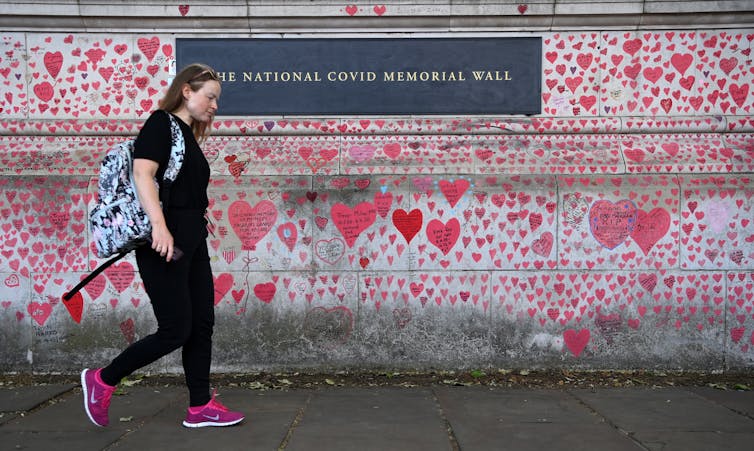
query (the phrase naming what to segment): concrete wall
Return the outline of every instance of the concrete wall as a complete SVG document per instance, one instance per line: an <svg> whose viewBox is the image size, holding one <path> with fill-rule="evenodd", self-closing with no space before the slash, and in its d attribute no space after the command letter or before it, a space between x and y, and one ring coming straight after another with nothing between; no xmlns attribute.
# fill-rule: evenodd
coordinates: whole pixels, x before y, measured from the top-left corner
<svg viewBox="0 0 754 451"><path fill-rule="evenodd" d="M86 216L96 190L97 166L107 148L136 132L167 86L176 37L203 34L229 36L337 36L341 35L400 36L534 35L543 37L542 114L535 117L220 117L205 150L212 167L210 248L215 276L216 329L214 366L218 372L289 368L432 368L513 367L729 369L754 365L754 136L751 2L585 1L391 2L379 5L330 2L229 1L212 3L57 1L0 3L0 300L0 367L5 371L70 372L105 361L156 326L132 257L111 268L86 288L81 305L61 303L60 296L97 264L88 240ZM180 371L179 355L172 355L149 367L149 371ZM628 211L637 219L633 228L619 212Z"/></svg>

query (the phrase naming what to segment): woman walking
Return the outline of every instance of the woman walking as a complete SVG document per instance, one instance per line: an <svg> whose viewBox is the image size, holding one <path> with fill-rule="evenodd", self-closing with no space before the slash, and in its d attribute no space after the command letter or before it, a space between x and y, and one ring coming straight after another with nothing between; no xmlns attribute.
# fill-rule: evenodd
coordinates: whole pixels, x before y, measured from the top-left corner
<svg viewBox="0 0 754 451"><path fill-rule="evenodd" d="M103 369L83 369L81 376L85 409L92 422L99 426L107 426L109 422L108 412L112 394L121 379L181 347L185 379L189 392L189 406L183 425L187 427L227 426L239 423L245 418L243 414L231 411L215 399L215 392L210 396L209 378L214 320L214 287L206 241L207 235L205 213L208 206L207 190L210 173L209 165L199 145L207 138L217 108L221 90L219 78L212 68L201 64L191 64L178 73L156 111L145 122L134 144L134 180L140 201L152 224L151 246L145 245L135 251L140 276L151 302L158 325L156 332L132 344ZM169 113L180 126L185 144L184 160L178 176L169 189L166 210L161 205L161 193L154 180L161 180L170 159L172 141Z"/></svg>

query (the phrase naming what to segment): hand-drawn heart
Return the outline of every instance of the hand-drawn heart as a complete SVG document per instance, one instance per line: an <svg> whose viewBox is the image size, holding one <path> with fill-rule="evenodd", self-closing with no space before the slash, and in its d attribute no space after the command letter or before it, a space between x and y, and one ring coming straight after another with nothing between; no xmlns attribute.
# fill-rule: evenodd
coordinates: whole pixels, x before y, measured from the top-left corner
<svg viewBox="0 0 754 451"><path fill-rule="evenodd" d="M421 230L423 217L421 210L417 209L412 210L408 213L402 209L398 209L393 212L392 219L394 225L407 241L408 244L416 234Z"/></svg>
<svg viewBox="0 0 754 451"><path fill-rule="evenodd" d="M137 41L137 46L144 54L151 63L160 46L160 42L159 38L155 36L151 38L139 38Z"/></svg>
<svg viewBox="0 0 754 451"><path fill-rule="evenodd" d="M20 286L20 281L17 274L11 274L4 280L4 284L8 287L10 288L14 288Z"/></svg>
<svg viewBox="0 0 754 451"><path fill-rule="evenodd" d="M124 337L129 345L133 343L135 339L135 327L134 322L132 318L128 318L119 324L120 329Z"/></svg>
<svg viewBox="0 0 754 451"><path fill-rule="evenodd" d="M105 269L104 273L118 293L122 293L130 286L134 279L135 275L135 270L133 266L130 262L120 262L122 263L115 264Z"/></svg>
<svg viewBox="0 0 754 451"><path fill-rule="evenodd" d="M651 273L649 274L639 274L638 279L641 286L646 290L651 293L656 286L658 279L656 274Z"/></svg>
<svg viewBox="0 0 754 451"><path fill-rule="evenodd" d="M53 86L47 81L37 84L33 87L33 91L38 98L44 102L47 102L51 100L54 94Z"/></svg>
<svg viewBox="0 0 754 451"><path fill-rule="evenodd" d="M671 63L676 70L682 75L683 75L686 70L690 67L693 61L693 55L689 54L673 54L671 57Z"/></svg>
<svg viewBox="0 0 754 451"><path fill-rule="evenodd" d="M646 256L655 244L666 234L669 228L671 219L669 214L664 208L656 208L647 213L642 210L637 210L637 220L636 225L630 236L637 244Z"/></svg>
<svg viewBox="0 0 754 451"><path fill-rule="evenodd" d="M214 278L214 305L217 305L228 292L230 290L234 283L232 274L224 273Z"/></svg>
<svg viewBox="0 0 754 451"><path fill-rule="evenodd" d="M27 311L32 318L36 321L39 326L43 326L49 317L52 311L52 304L48 303L42 303L32 302L27 306Z"/></svg>
<svg viewBox="0 0 754 451"><path fill-rule="evenodd" d="M53 79L55 79L59 73L63 63L63 54L59 51L54 52L46 52L43 58L45 67Z"/></svg>
<svg viewBox="0 0 754 451"><path fill-rule="evenodd" d="M320 341L326 344L336 344L346 342L350 337L353 327L353 313L348 307L342 306L337 306L332 308L318 307L313 308L307 312L304 320L303 331L305 336L315 341Z"/></svg>
<svg viewBox="0 0 754 451"><path fill-rule="evenodd" d="M599 200L594 203L590 209L589 214L589 218L590 230L597 241L603 246L612 250L624 242L633 231L635 227L637 219L637 209L633 202L629 200L623 200L616 203L606 200Z"/></svg>
<svg viewBox="0 0 754 451"><path fill-rule="evenodd" d="M590 331L587 329L582 329L578 331L573 329L569 329L564 332L563 336L565 344L575 357L579 357L582 352L590 340Z"/></svg>
<svg viewBox="0 0 754 451"><path fill-rule="evenodd" d="M349 154L354 161L361 163L368 160L372 158L375 152L376 148L371 145L352 145L349 150Z"/></svg>
<svg viewBox="0 0 754 451"><path fill-rule="evenodd" d="M253 289L255 295L263 302L269 304L273 299L276 292L276 285L272 282L256 284Z"/></svg>
<svg viewBox="0 0 754 451"><path fill-rule="evenodd" d="M402 308L397 308L393 310L393 315L395 322L399 329L403 329L412 319L412 313L410 309L406 307Z"/></svg>
<svg viewBox="0 0 754 451"><path fill-rule="evenodd" d="M451 207L454 207L461 198L470 185L469 181L462 179L451 182L444 180L440 180L438 184L441 192L442 192L448 201Z"/></svg>
<svg viewBox="0 0 754 451"><path fill-rule="evenodd" d="M267 235L274 225L277 218L278 213L274 204L270 201L265 200L261 201L252 208L248 202L239 200L232 203L228 209L228 215L231 226L235 233L241 240L242 246L242 250L255 250L255 246L263 237Z"/></svg>
<svg viewBox="0 0 754 451"><path fill-rule="evenodd" d="M345 252L345 244L342 239L336 237L329 240L320 240L315 243L315 255L328 264L333 265L339 261L343 256Z"/></svg>
<svg viewBox="0 0 754 451"><path fill-rule="evenodd" d="M386 218L392 204L393 198L393 194L389 192L383 193L379 191L374 194L374 203L377 210L378 215L383 218Z"/></svg>
<svg viewBox="0 0 754 451"><path fill-rule="evenodd" d="M89 295L91 300L97 300L103 292L105 288L106 284L106 280L104 276L100 275L92 279L86 286L85 284L84 289ZM82 274L81 279L85 278L86 276Z"/></svg>
<svg viewBox="0 0 754 451"><path fill-rule="evenodd" d="M288 249L292 252L295 246L297 239L297 230L295 224L288 222L277 227L277 234L281 241L285 244Z"/></svg>
<svg viewBox="0 0 754 451"><path fill-rule="evenodd" d="M373 203L364 202L357 205L353 209L341 203L334 204L331 209L331 215L334 223L345 239L348 246L352 247L359 234L373 224L376 219L376 208Z"/></svg>
<svg viewBox="0 0 754 451"><path fill-rule="evenodd" d="M400 154L402 150L400 144L396 143L390 143L383 146L383 151L388 158L393 159L397 158Z"/></svg>
<svg viewBox="0 0 754 451"><path fill-rule="evenodd" d="M543 257L549 257L554 242L554 238L551 232L544 232L539 239L535 240L532 244L532 251L537 254Z"/></svg>
<svg viewBox="0 0 754 451"><path fill-rule="evenodd" d="M444 255L447 255L458 240L460 233L460 224L457 218L451 218L446 224L437 219L434 219L429 222L427 226L426 231L429 242L436 246L442 251Z"/></svg>
<svg viewBox="0 0 754 451"><path fill-rule="evenodd" d="M709 221L710 230L717 234L722 233L728 226L730 215L727 204L723 201L715 200L710 200L707 205L705 218Z"/></svg>
<svg viewBox="0 0 754 451"><path fill-rule="evenodd" d="M82 316L83 310L83 297L81 292L76 292L71 298L67 300L63 299L63 303L72 318L76 323L80 324Z"/></svg>

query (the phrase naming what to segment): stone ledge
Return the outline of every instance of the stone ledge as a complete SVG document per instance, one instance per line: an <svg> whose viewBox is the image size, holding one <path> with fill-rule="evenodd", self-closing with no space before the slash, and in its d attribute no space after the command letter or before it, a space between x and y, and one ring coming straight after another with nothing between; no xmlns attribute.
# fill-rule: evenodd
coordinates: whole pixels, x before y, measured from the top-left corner
<svg viewBox="0 0 754 451"><path fill-rule="evenodd" d="M279 117L219 117L213 124L213 136L276 136L321 135L344 136L379 135L447 135L470 134L493 135L528 134L582 134L689 133L754 133L754 116L642 117L638 116L614 117L469 117L426 116L338 118L332 117ZM72 119L53 120L49 119L11 119L0 121L0 136L116 136L136 134L143 123L143 119L117 119L82 120Z"/></svg>
<svg viewBox="0 0 754 451"><path fill-rule="evenodd" d="M25 29L63 30L69 32L103 30L111 31L160 30L167 32L199 30L203 33L211 32L228 33L292 30L311 30L319 32L327 30L399 30L472 28L478 30L487 28L496 29L547 30L565 27L629 28L698 26L748 26L754 22L751 2L733 0L716 2L692 1L687 2L669 1L616 0L607 2L555 0L460 2L445 0L418 2L396 0L375 5L355 4L333 1L261 1L247 0L187 3L182 0L121 2L81 1L12 2L5 0L0 3L0 27L8 30Z"/></svg>
<svg viewBox="0 0 754 451"><path fill-rule="evenodd" d="M242 175L277 176L408 174L449 174L470 175L523 174L561 175L566 174L684 174L717 173L745 174L754 172L754 136L746 133L701 133L697 134L521 134L499 135L472 134L454 135L423 135L413 134L391 135L324 136L296 135L274 136L213 136L203 145L214 176L238 177ZM120 136L0 136L0 161L3 175L96 175L105 152L126 137Z"/></svg>

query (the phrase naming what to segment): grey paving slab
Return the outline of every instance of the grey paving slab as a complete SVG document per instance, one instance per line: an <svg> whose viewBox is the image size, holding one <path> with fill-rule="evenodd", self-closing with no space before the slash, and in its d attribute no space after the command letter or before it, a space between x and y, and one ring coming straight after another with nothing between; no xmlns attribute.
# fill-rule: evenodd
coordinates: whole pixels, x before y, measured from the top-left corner
<svg viewBox="0 0 754 451"><path fill-rule="evenodd" d="M447 387L434 389L440 404L461 449L480 450L607 450L616 451L641 449L637 444L593 413L566 392L557 390L520 390L492 389L485 387Z"/></svg>
<svg viewBox="0 0 754 451"><path fill-rule="evenodd" d="M0 412L0 426L5 423L17 417L19 415L16 413Z"/></svg>
<svg viewBox="0 0 754 451"><path fill-rule="evenodd" d="M231 409L246 413L246 419L241 424L224 428L206 428L188 429L181 425L185 415L185 407L166 409L138 430L122 437L111 449L144 451L149 449L180 450L276 450L284 439L299 410L305 406L310 395L310 391L269 391L261 392L244 389L223 389L218 400Z"/></svg>
<svg viewBox="0 0 754 451"><path fill-rule="evenodd" d="M74 388L75 384L50 384L45 385L17 387L0 389L0 413L9 412L28 411L53 398Z"/></svg>
<svg viewBox="0 0 754 451"><path fill-rule="evenodd" d="M653 430L742 432L754 432L754 421L715 403L682 389L612 389L583 390L570 391L575 395L619 427L630 432Z"/></svg>
<svg viewBox="0 0 754 451"><path fill-rule="evenodd" d="M285 449L294 451L381 450L448 450L452 448L444 423L440 415L431 390L422 388L382 388L341 388L314 392L305 412L296 427Z"/></svg>
<svg viewBox="0 0 754 451"><path fill-rule="evenodd" d="M734 411L748 416L754 419L754 391L721 390L707 387L694 387L689 390L703 397Z"/></svg>
<svg viewBox="0 0 754 451"><path fill-rule="evenodd" d="M732 433L705 431L649 431L640 434L642 444L648 449L652 451L750 451L754 448L754 433Z"/></svg>
<svg viewBox="0 0 754 451"><path fill-rule="evenodd" d="M123 395L114 396L111 402L110 413L110 426L105 430L112 431L120 431L119 435L137 428L141 424L172 404L185 397L185 389L180 387L131 387L126 389ZM83 405L83 400L80 387L59 398L59 401L23 417L19 416L3 424L1 431L6 432L35 431L40 434L50 432L100 431L104 430L92 424L86 415ZM129 421L120 421L121 418Z"/></svg>
<svg viewBox="0 0 754 451"><path fill-rule="evenodd" d="M724 406L685 389L601 389L599 390L574 390L572 393L646 447L653 450L751 450L754 442L754 420L735 412Z"/></svg>
<svg viewBox="0 0 754 451"><path fill-rule="evenodd" d="M64 450L102 450L115 441L124 432L111 429L101 429L97 431L55 431L44 433L33 431L5 431L0 428L0 450L14 450L41 451Z"/></svg>

